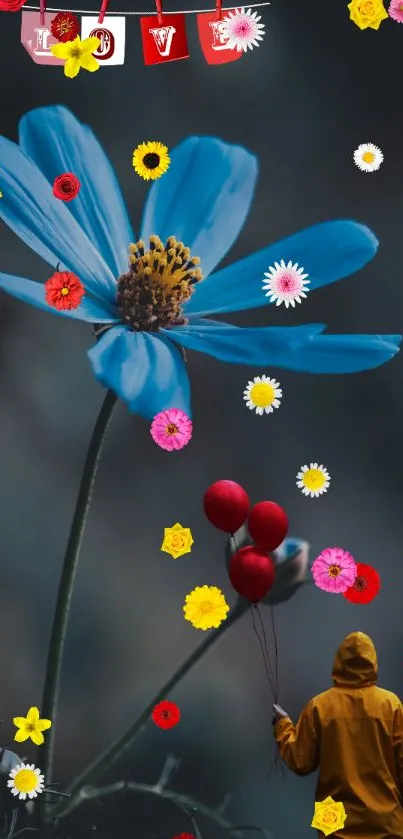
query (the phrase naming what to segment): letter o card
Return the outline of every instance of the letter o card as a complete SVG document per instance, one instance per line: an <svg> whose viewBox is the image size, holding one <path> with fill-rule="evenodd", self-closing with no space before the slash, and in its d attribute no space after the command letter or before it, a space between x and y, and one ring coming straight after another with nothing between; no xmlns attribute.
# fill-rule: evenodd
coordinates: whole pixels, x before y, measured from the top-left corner
<svg viewBox="0 0 403 839"><path fill-rule="evenodd" d="M186 32L185 17L183 14L164 14L162 23L158 24L158 17L155 15L140 18L141 31L143 48L144 62L146 66L169 62L182 59L189 58Z"/></svg>
<svg viewBox="0 0 403 839"><path fill-rule="evenodd" d="M125 16L105 16L103 23L99 25L97 16L83 16L81 19L81 40L91 37L98 37L100 40L100 45L93 55L99 63L100 67L110 65L123 65L125 57Z"/></svg>
<svg viewBox="0 0 403 839"><path fill-rule="evenodd" d="M202 50L207 63L212 65L223 64L235 61L241 58L243 53L228 47L228 39L224 33L225 28L224 21L217 18L217 12L197 14L197 20L199 39Z"/></svg>

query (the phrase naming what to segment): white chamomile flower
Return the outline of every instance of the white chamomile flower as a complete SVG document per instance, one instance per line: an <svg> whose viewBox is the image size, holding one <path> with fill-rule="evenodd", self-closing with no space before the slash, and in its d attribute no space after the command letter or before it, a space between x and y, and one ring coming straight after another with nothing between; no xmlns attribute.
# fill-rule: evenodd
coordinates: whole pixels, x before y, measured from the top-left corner
<svg viewBox="0 0 403 839"><path fill-rule="evenodd" d="M246 11L243 7L233 12L229 11L228 16L223 19L223 34L228 40L226 45L228 49L235 49L239 52L243 51L247 53L248 47L251 51L254 46L260 46L259 41L263 40L265 32L264 25L260 23L261 17L249 7Z"/></svg>
<svg viewBox="0 0 403 839"><path fill-rule="evenodd" d="M326 468L322 465L318 465L318 463L312 463L302 466L300 471L297 475L297 485L301 490L304 495L312 497L318 497L327 491L329 487L331 478Z"/></svg>
<svg viewBox="0 0 403 839"><path fill-rule="evenodd" d="M280 406L282 391L277 381L264 375L260 377L255 377L253 381L249 381L245 390L243 398L246 402L246 406L251 410L255 410L256 414L261 416L265 414L271 413Z"/></svg>
<svg viewBox="0 0 403 839"><path fill-rule="evenodd" d="M298 267L298 263L293 264L291 260L286 264L283 259L279 262L275 262L264 275L263 285L263 289L266 293L265 296L269 297L271 302L276 302L276 307L284 303L287 309L290 305L294 308L296 303L302 303L301 298L306 298L310 281L308 278L309 274L304 273L304 268Z"/></svg>
<svg viewBox="0 0 403 839"><path fill-rule="evenodd" d="M12 769L9 775L10 780L7 781L7 785L10 789L11 794L17 797L21 800L32 799L37 797L39 793L42 793L44 788L44 778L39 769L32 765L22 763Z"/></svg>
<svg viewBox="0 0 403 839"><path fill-rule="evenodd" d="M378 170L384 159L381 149L372 143L362 143L354 152L354 163L364 172L372 172Z"/></svg>

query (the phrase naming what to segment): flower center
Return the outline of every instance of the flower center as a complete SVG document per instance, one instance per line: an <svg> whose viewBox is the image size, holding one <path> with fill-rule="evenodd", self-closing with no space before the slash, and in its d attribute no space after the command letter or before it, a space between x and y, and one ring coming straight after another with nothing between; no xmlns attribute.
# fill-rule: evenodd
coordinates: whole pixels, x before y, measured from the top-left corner
<svg viewBox="0 0 403 839"><path fill-rule="evenodd" d="M329 576L334 578L340 575L341 571L341 569L339 565L330 565L328 571Z"/></svg>
<svg viewBox="0 0 403 839"><path fill-rule="evenodd" d="M403 4L402 2L399 6L399 11L402 11L403 13Z"/></svg>
<svg viewBox="0 0 403 839"><path fill-rule="evenodd" d="M353 587L358 591L364 591L367 587L367 583L364 577L362 576L357 576L354 582Z"/></svg>
<svg viewBox="0 0 403 839"><path fill-rule="evenodd" d="M314 490L319 489L324 485L325 481L324 477L321 471L316 469L309 469L305 474L304 481L305 485L310 489Z"/></svg>
<svg viewBox="0 0 403 839"><path fill-rule="evenodd" d="M251 400L256 406L264 408L270 406L274 400L275 394L274 388L269 384L265 383L261 383L253 386L251 390L250 396Z"/></svg>
<svg viewBox="0 0 403 839"><path fill-rule="evenodd" d="M166 719L170 719L171 717L172 716L170 711L168 710L163 710L161 714L162 718Z"/></svg>
<svg viewBox="0 0 403 839"><path fill-rule="evenodd" d="M61 295L66 296L70 293L70 289L66 286L63 286L60 291Z"/></svg>
<svg viewBox="0 0 403 839"><path fill-rule="evenodd" d="M160 163L160 157L157 153L153 152L149 152L144 156L143 160L143 164L149 169L154 169L158 167Z"/></svg>
<svg viewBox="0 0 403 839"><path fill-rule="evenodd" d="M19 792L23 793L27 793L31 792L36 789L38 782L38 778L35 772L29 769L21 769L16 775L14 779L14 783Z"/></svg>
<svg viewBox="0 0 403 839"><path fill-rule="evenodd" d="M363 161L370 164L374 162L375 158L375 157L374 153L367 151L363 154Z"/></svg>
<svg viewBox="0 0 403 839"><path fill-rule="evenodd" d="M368 15L374 14L374 6L372 0L367 0L367 2L364 2L362 6L361 10L363 14Z"/></svg>
<svg viewBox="0 0 403 839"><path fill-rule="evenodd" d="M155 332L162 328L166 328L187 323L187 319L182 314L182 306L191 296L194 290L193 286L204 278L201 271L197 266L200 262L199 257L191 257L190 250L172 236L168 238L164 245L157 235L150 237L150 249L146 252L143 240L129 246L131 264L128 272L119 277L117 284L117 307L124 323L135 331Z"/></svg>
<svg viewBox="0 0 403 839"><path fill-rule="evenodd" d="M180 431L179 430L176 424L172 423L170 423L167 425L166 432L168 435L174 435L178 433Z"/></svg>
<svg viewBox="0 0 403 839"><path fill-rule="evenodd" d="M336 817L335 818L335 813L331 810L329 809L325 809L322 815L322 819L323 823L328 824L330 824L334 822Z"/></svg>
<svg viewBox="0 0 403 839"><path fill-rule="evenodd" d="M81 58L82 52L81 48L80 47L76 47L70 50L70 57L73 58L77 58L77 59Z"/></svg>
<svg viewBox="0 0 403 839"><path fill-rule="evenodd" d="M213 608L212 603L209 601L202 601L199 606L200 612L204 614L206 614L212 612Z"/></svg>
<svg viewBox="0 0 403 839"><path fill-rule="evenodd" d="M35 731L35 725L32 723L28 723L27 727L27 731L31 732Z"/></svg>

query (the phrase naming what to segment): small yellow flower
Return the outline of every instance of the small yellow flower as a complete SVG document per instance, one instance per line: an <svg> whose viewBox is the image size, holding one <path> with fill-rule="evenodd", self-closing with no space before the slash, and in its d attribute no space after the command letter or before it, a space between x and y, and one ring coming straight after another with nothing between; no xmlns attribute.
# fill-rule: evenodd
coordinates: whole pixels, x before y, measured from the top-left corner
<svg viewBox="0 0 403 839"><path fill-rule="evenodd" d="M382 21L389 17L383 5L383 0L352 0L348 5L350 12L350 19L362 30L369 28L378 30Z"/></svg>
<svg viewBox="0 0 403 839"><path fill-rule="evenodd" d="M344 828L347 816L344 806L342 802L335 802L331 796L328 796L323 802L315 802L315 808L314 817L311 826L321 831L327 836L335 832Z"/></svg>
<svg viewBox="0 0 403 839"><path fill-rule="evenodd" d="M164 528L164 537L161 550L170 554L175 559L191 551L191 548L194 542L190 528L186 528L177 522L172 528Z"/></svg>
<svg viewBox="0 0 403 839"><path fill-rule="evenodd" d="M51 721L46 719L40 719L39 711L37 707L31 707L28 712L26 717L15 717L13 720L14 725L18 728L14 738L15 742L24 742L30 737L34 744L39 746L44 743L44 738L42 732L50 728L51 726Z"/></svg>
<svg viewBox="0 0 403 839"><path fill-rule="evenodd" d="M220 589L214 586L204 586L196 588L186 596L183 609L185 619L189 621L196 629L206 630L219 627L222 621L226 619L229 609L224 596Z"/></svg>
<svg viewBox="0 0 403 839"><path fill-rule="evenodd" d="M167 146L157 141L149 141L140 144L134 149L133 154L132 164L137 174L145 180L155 180L161 177L169 168L171 161L169 155Z"/></svg>
<svg viewBox="0 0 403 839"><path fill-rule="evenodd" d="M69 78L73 78L77 76L81 68L93 72L99 69L99 63L92 53L95 52L100 45L100 39L95 37L90 37L82 41L78 35L74 40L63 43L58 43L51 46L51 52L57 58L65 60L64 71L65 76Z"/></svg>

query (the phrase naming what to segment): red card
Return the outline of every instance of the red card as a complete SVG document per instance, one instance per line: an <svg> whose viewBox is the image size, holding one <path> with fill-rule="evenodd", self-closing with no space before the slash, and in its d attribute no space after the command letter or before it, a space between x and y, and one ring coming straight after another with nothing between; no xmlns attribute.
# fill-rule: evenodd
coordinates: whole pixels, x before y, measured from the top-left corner
<svg viewBox="0 0 403 839"><path fill-rule="evenodd" d="M224 21L218 19L216 11L212 13L197 14L197 21L200 44L207 63L214 65L227 63L235 61L241 58L243 53L239 52L235 49L229 49L227 45L228 41L223 32L224 26Z"/></svg>
<svg viewBox="0 0 403 839"><path fill-rule="evenodd" d="M140 18L144 60L145 65L151 65L168 62L181 59L189 58L186 33L185 18L184 14L166 14L159 25L157 15Z"/></svg>

